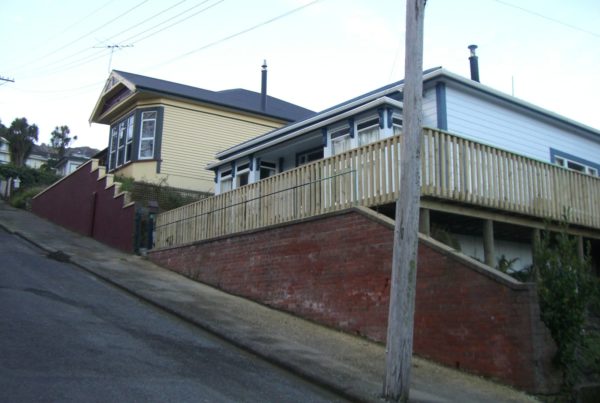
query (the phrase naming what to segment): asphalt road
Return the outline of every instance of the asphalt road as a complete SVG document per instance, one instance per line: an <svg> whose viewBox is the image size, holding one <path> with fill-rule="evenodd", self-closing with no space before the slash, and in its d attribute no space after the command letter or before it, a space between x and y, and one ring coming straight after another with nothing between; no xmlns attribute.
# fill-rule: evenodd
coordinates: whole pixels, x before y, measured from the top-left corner
<svg viewBox="0 0 600 403"><path fill-rule="evenodd" d="M341 401L341 399L217 338L125 293L72 265L49 259L42 252L21 239L0 230L0 402L7 402L131 402L135 401L154 402L312 402Z"/></svg>

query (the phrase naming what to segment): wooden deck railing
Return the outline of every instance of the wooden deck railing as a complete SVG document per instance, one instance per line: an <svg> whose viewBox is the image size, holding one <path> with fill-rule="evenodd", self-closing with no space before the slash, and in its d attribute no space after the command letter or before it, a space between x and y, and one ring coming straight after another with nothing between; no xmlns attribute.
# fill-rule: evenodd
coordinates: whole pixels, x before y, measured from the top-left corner
<svg viewBox="0 0 600 403"><path fill-rule="evenodd" d="M159 215L156 230L156 247L173 246L259 228L357 205L369 207L394 202L398 197L400 162L400 136L395 136L325 159L311 163L235 190L211 197ZM422 196L457 202L542 218L561 219L566 207L570 210L569 223L600 229L600 179L531 159L432 129L423 129L422 160Z"/></svg>

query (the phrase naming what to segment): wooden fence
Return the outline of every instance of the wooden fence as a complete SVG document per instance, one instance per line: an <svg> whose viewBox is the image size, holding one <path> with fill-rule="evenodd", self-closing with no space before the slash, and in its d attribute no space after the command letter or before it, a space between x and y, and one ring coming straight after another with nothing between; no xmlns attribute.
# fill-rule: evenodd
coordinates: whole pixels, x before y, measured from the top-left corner
<svg viewBox="0 0 600 403"><path fill-rule="evenodd" d="M400 148L401 136L394 136L332 157L314 162L243 187L160 214L157 219L156 236L156 247L174 246L236 233L359 205L369 207L393 202L397 199L401 169ZM424 196L542 218L561 219L566 207L570 210L569 223L600 229L600 179L531 159L432 129L424 129L421 160L422 168L421 191Z"/></svg>

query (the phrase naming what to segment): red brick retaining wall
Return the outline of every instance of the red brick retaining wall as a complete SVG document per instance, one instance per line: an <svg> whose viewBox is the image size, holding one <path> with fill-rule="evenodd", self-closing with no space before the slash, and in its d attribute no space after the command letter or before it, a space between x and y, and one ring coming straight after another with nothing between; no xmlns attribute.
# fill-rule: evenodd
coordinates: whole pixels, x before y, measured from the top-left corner
<svg viewBox="0 0 600 403"><path fill-rule="evenodd" d="M344 331L364 336L377 341L384 341L386 336L393 234L393 222L363 209L352 209L344 212L226 238L175 248L151 251L150 258L155 262L192 278L227 291ZM548 332L539 319L538 307L534 285L520 284L511 278L455 253L448 248L428 238L420 238L416 300L414 349L417 354L447 365L498 379L525 390L541 393L553 390L550 373L550 361L553 347Z"/></svg>
<svg viewBox="0 0 600 403"><path fill-rule="evenodd" d="M32 211L37 215L80 234L92 237L110 246L129 252L133 251L134 245L134 230L135 208L133 204L124 207L124 194L115 197L114 184L106 188L108 177L104 176L99 180L100 171L95 167L95 162L91 160L72 173L54 184L32 200Z"/></svg>

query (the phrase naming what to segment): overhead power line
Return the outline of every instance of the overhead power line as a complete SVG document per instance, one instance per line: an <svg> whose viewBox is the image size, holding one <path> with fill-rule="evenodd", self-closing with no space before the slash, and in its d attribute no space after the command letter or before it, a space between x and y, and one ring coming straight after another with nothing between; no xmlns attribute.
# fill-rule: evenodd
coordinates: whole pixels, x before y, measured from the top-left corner
<svg viewBox="0 0 600 403"><path fill-rule="evenodd" d="M109 4L114 2L116 0L109 0L109 1L105 3L101 6L94 10L88 14L81 18L78 18L74 23L67 27L63 30L55 35L55 36L51 38L46 41L47 42L52 40L73 28L97 13L101 10L108 6Z"/></svg>
<svg viewBox="0 0 600 403"><path fill-rule="evenodd" d="M157 34L165 30L181 23L199 14L204 12L221 3L226 0L220 0L182 19L177 21L172 24L165 27L146 36L139 39L135 39L139 36L182 15L193 9L205 4L210 0L206 0L164 21L152 27L123 40L127 42L134 40L136 44L137 43L148 38Z"/></svg>
<svg viewBox="0 0 600 403"><path fill-rule="evenodd" d="M226 41L242 35L281 19L291 15L300 11L323 0L315 0L311 2L269 19L250 27L215 41L196 49L159 64L149 67L151 69L168 64L192 54L217 45ZM99 82L73 89L52 91L42 91L49 93L60 93L89 88L98 85ZM87 60L77 65L85 64L105 56L103 55L91 57ZM225 0L221 0L199 11L198 13L206 10L220 3ZM153 35L166 29L172 26L172 25L153 33ZM148 37L148 36L136 41L138 42ZM182 22L186 19L178 21L178 23ZM65 68L69 69L77 66ZM61 70L64 71L65 67Z"/></svg>
<svg viewBox="0 0 600 403"><path fill-rule="evenodd" d="M65 49L87 37L111 24L120 19L149 1L150 0L144 0L117 16L107 22L102 24L94 29L72 41L38 58L28 62L16 67L15 70L17 70L25 66L31 65L33 63L37 61L38 62L58 53L60 51ZM57 62L53 62L41 68L54 64ZM61 61L65 59L62 57Z"/></svg>
<svg viewBox="0 0 600 403"><path fill-rule="evenodd" d="M124 45L115 44L111 45L107 45L94 48L105 48L110 49L110 55L108 67L108 71L110 74L111 69L112 59L114 51L123 48L133 47L134 46L130 44L128 45Z"/></svg>
<svg viewBox="0 0 600 403"><path fill-rule="evenodd" d="M159 67L170 63L211 47L215 46L224 42L249 32L296 13L321 1L322 0L315 0L309 3L308 3L284 13L255 25L246 29L237 32L233 34L210 43L199 48L193 50L171 59L167 61L152 67L153 68Z"/></svg>
<svg viewBox="0 0 600 403"><path fill-rule="evenodd" d="M588 30L554 18L548 16L522 7L511 3L500 0L493 0L506 6L514 8L535 16L542 18L547 20L564 26L595 37L600 38L600 34L593 32Z"/></svg>
<svg viewBox="0 0 600 403"><path fill-rule="evenodd" d="M105 51L94 52L92 55L83 56L90 48L76 52L68 56L63 57L59 60L52 62L41 67L37 74L51 74L74 68L97 60L105 57L106 53ZM205 0L183 11L176 15L158 23L153 26L119 42L131 42L131 40L184 14L206 3L211 0ZM122 34L131 30L165 13L186 1L184 0L176 4L168 7L148 18L124 30L105 39L107 41L115 38ZM218 2L182 19L181 19L170 25L135 41L135 44L169 28L193 17L224 1L222 0ZM70 59L76 60L66 61Z"/></svg>

